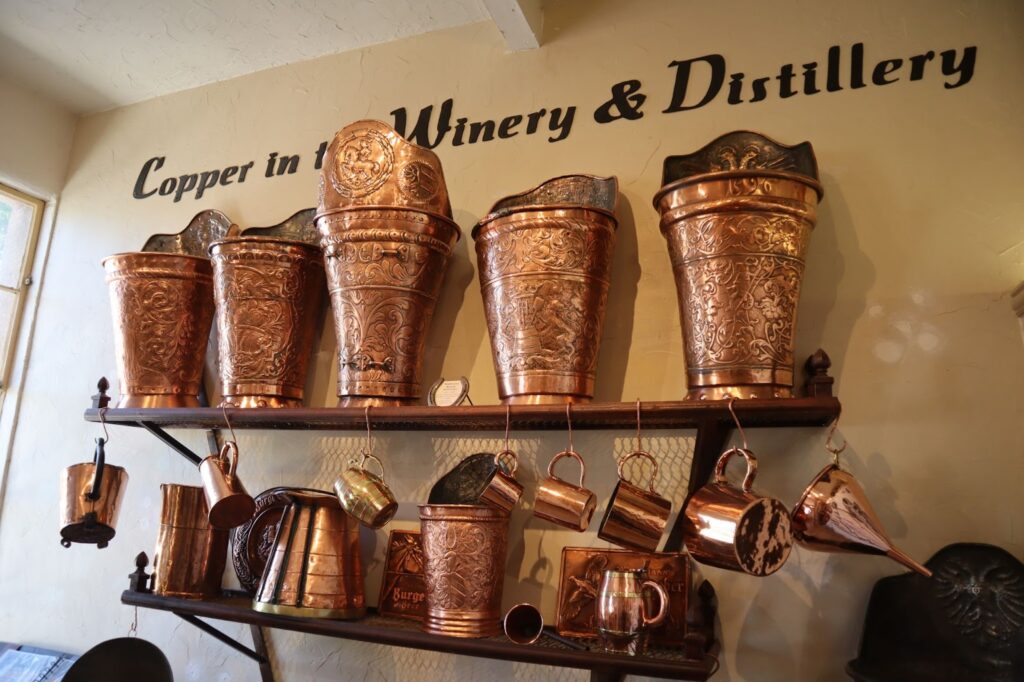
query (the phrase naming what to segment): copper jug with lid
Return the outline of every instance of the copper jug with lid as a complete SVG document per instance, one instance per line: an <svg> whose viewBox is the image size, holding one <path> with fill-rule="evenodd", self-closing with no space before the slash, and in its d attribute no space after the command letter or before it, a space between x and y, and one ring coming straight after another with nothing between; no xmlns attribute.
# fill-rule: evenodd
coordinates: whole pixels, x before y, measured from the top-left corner
<svg viewBox="0 0 1024 682"><path fill-rule="evenodd" d="M126 469L105 463L104 438L97 438L93 462L74 464L64 469L60 484L61 516L61 544L67 549L72 543L95 544L100 549L105 548L115 535L116 522L128 479Z"/></svg>

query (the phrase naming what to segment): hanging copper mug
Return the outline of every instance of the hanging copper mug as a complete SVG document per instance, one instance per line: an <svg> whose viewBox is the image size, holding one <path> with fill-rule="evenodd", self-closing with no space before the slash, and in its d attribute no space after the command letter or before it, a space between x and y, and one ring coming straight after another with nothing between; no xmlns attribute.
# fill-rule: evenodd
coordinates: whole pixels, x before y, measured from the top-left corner
<svg viewBox="0 0 1024 682"><path fill-rule="evenodd" d="M731 448L722 454L716 464L713 482L697 490L691 497L684 511L684 541L691 556L698 562L756 576L767 576L781 568L789 556L792 543L791 528L788 509L777 499L761 496L751 491L757 469L757 461L754 453L742 448ZM725 468L732 455L740 455L747 461L747 471L740 490L732 486L725 477Z"/></svg>
<svg viewBox="0 0 1024 682"><path fill-rule="evenodd" d="M654 489L659 467L652 455L644 451L634 451L618 461L618 480L609 503L598 534L599 538L627 548L651 552L655 551L668 521L672 505L671 501L660 496ZM652 470L648 491L626 480L623 466L632 458L645 458L651 462Z"/></svg>
<svg viewBox="0 0 1024 682"><path fill-rule="evenodd" d="M592 398L609 285L616 229L617 179L582 175L570 175L551 179L530 190L499 200L473 230L479 266L479 274L500 397L504 404L543 404L587 402Z"/></svg>
<svg viewBox="0 0 1024 682"><path fill-rule="evenodd" d="M333 485L342 507L362 524L373 529L379 529L388 523L397 511L398 504L392 492L385 482L383 464L376 456L364 452L358 462L352 461L353 465L344 471ZM382 470L379 476L365 469L366 460L374 460Z"/></svg>
<svg viewBox="0 0 1024 682"><path fill-rule="evenodd" d="M653 199L661 215L661 231L667 239L676 283L687 369L688 399L791 397L794 371L794 337L805 255L822 193L814 153L809 142L789 147L754 132L738 131L721 136L693 154L665 158L662 187Z"/></svg>
<svg viewBox="0 0 1024 682"><path fill-rule="evenodd" d="M72 543L96 544L99 549L105 548L116 533L116 522L128 479L126 469L105 463L104 438L97 438L93 462L75 464L64 469L60 483L61 519L61 545L68 549Z"/></svg>
<svg viewBox="0 0 1024 682"><path fill-rule="evenodd" d="M154 560L153 589L155 594L195 599L209 598L219 596L228 547L228 531L210 526L204 492L201 487L172 484L161 484L162 502L160 524Z"/></svg>
<svg viewBox="0 0 1024 682"><path fill-rule="evenodd" d="M239 526L251 519L255 511L255 501L246 491L237 475L238 455L237 444L233 441L226 441L218 454L207 457L198 465L208 506L210 524L216 528L229 529Z"/></svg>
<svg viewBox="0 0 1024 682"><path fill-rule="evenodd" d="M669 595L663 586L654 581L646 579L645 570L617 570L609 569L604 571L597 598L596 619L598 634L605 651L633 655L643 653L646 648L646 637L648 629L659 626L669 614ZM652 616L648 614L648 607L643 595L645 589L652 589L659 597L659 610Z"/></svg>
<svg viewBox="0 0 1024 682"><path fill-rule="evenodd" d="M596 495L584 487L586 469L582 457L574 450L566 450L555 455L548 465L547 476L539 484L534 506L534 515L561 526L580 532L586 531L596 508ZM554 465L563 457L571 457L580 464L580 474L579 485L572 484L554 475Z"/></svg>
<svg viewBox="0 0 1024 682"><path fill-rule="evenodd" d="M517 456L510 450L505 449L495 455L495 472L478 498L481 502L492 506L506 513L510 513L516 505L524 492L524 486L516 480L515 476L518 466ZM507 467L503 466L503 459L511 462Z"/></svg>

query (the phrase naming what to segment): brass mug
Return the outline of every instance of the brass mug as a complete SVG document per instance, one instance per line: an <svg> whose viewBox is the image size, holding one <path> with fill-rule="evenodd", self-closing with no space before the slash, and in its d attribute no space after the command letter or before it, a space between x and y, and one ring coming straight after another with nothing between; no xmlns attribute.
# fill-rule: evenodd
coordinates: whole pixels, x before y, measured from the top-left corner
<svg viewBox="0 0 1024 682"><path fill-rule="evenodd" d="M747 449L731 448L722 454L716 464L713 482L701 488L692 495L684 511L684 541L692 557L701 563L758 576L771 575L784 564L791 550L792 535L789 511L779 500L754 494L752 487L757 471L757 457ZM737 454L746 458L747 470L741 489L737 489L726 481L725 469L729 459Z"/></svg>
<svg viewBox="0 0 1024 682"><path fill-rule="evenodd" d="M238 450L237 444L233 441L225 442L218 455L212 455L204 459L199 466L204 492L209 509L209 522L214 528L229 529L239 526L251 519L255 512L255 501L247 492L237 476Z"/></svg>
<svg viewBox="0 0 1024 682"><path fill-rule="evenodd" d="M479 498L481 502L493 506L506 513L510 513L521 497L525 488L514 478L518 467L518 461L515 453L510 450L503 450L495 455L496 469L493 476L484 489ZM502 465L502 458L508 458L512 461L507 470Z"/></svg>
<svg viewBox="0 0 1024 682"><path fill-rule="evenodd" d="M618 463L618 481L602 521L598 535L602 539L623 547L651 552L656 549L668 521L672 506L671 501L660 496L655 490L658 468L657 461L648 452L637 450L621 458ZM623 467L628 460L639 457L648 459L653 466L648 491L626 480Z"/></svg>
<svg viewBox="0 0 1024 682"><path fill-rule="evenodd" d="M353 460L353 466L345 470L334 484L334 489L341 505L347 513L369 528L378 529L387 524L397 511L398 504L392 492L385 482L383 464L376 456L363 452L358 464ZM381 469L380 477L365 469L366 460L374 460Z"/></svg>
<svg viewBox="0 0 1024 682"><path fill-rule="evenodd" d="M556 454L549 463L546 478L540 482L534 506L534 515L561 526L582 532L587 529L596 507L596 495L584 487L585 465L581 456L572 449ZM574 485L554 475L554 466L562 457L571 457L579 462L581 468L579 485Z"/></svg>
<svg viewBox="0 0 1024 682"><path fill-rule="evenodd" d="M623 570L608 569L604 571L597 599L596 618L599 637L604 651L634 655L644 652L647 630L661 624L669 614L669 594L662 585L646 578L645 569ZM659 610L652 616L648 614L648 608L642 592L648 588L652 590L659 596Z"/></svg>

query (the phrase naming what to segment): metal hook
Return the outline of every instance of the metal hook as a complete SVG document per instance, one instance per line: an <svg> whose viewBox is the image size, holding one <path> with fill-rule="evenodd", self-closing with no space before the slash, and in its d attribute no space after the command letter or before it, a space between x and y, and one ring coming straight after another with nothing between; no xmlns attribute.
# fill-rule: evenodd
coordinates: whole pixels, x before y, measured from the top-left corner
<svg viewBox="0 0 1024 682"><path fill-rule="evenodd" d="M370 407L371 406L367 405L364 413L366 425L367 440L366 441L366 454L372 454L372 445L371 426L369 417Z"/></svg>
<svg viewBox="0 0 1024 682"><path fill-rule="evenodd" d="M572 423L572 419L571 414L572 403L566 403L566 409L568 432L568 452L575 452L573 445Z"/></svg>
<svg viewBox="0 0 1024 682"><path fill-rule="evenodd" d="M509 442L510 420L510 405L506 405L506 423L505 428L504 447L504 451L510 451Z"/></svg>
<svg viewBox="0 0 1024 682"><path fill-rule="evenodd" d="M743 428L734 409L735 397L729 399L728 409L734 421L742 440L744 450L749 450L747 437Z"/></svg>
<svg viewBox="0 0 1024 682"><path fill-rule="evenodd" d="M110 408L104 407L99 410L99 416L101 424L103 428L105 440L108 444L110 439L107 428L107 424L105 418L106 411Z"/></svg>
<svg viewBox="0 0 1024 682"><path fill-rule="evenodd" d="M636 451L642 451L641 428L641 405L639 397L636 402L636 434L637 442Z"/></svg>
<svg viewBox="0 0 1024 682"><path fill-rule="evenodd" d="M226 405L222 403L221 407L225 422L231 434L232 441L237 443L237 438L232 425L226 409Z"/></svg>
<svg viewBox="0 0 1024 682"><path fill-rule="evenodd" d="M830 426L826 440L825 449L832 454L835 466L839 467L839 455L846 449L848 442L844 439L843 444L838 447L834 444L833 440L838 424L839 418L837 417Z"/></svg>

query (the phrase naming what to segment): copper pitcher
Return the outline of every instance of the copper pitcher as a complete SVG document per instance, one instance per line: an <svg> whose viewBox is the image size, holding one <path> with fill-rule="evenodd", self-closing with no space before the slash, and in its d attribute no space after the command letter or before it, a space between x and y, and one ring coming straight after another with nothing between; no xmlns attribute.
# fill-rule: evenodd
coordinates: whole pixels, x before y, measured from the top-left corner
<svg viewBox="0 0 1024 682"><path fill-rule="evenodd" d="M547 477L540 482L534 504L534 515L561 526L583 533L589 525L596 507L596 495L584 486L586 469L582 457L574 450L566 450L555 455L549 463L547 471ZM576 460L580 466L579 484L575 485L556 476L554 472L554 465L563 457L570 457Z"/></svg>
<svg viewBox="0 0 1024 682"><path fill-rule="evenodd" d="M179 254L142 252L117 254L103 260L114 323L114 337L121 394L117 408L135 408L198 407L205 353L213 316L212 267L208 259Z"/></svg>
<svg viewBox="0 0 1024 682"><path fill-rule="evenodd" d="M320 248L303 242L265 237L244 236L215 242L210 248L213 269L223 406L244 407L301 407L310 359L316 342L316 332L326 293L323 263Z"/></svg>
<svg viewBox="0 0 1024 682"><path fill-rule="evenodd" d="M665 158L662 187L653 200L661 215L661 230L668 242L677 290L687 366L688 399L791 397L794 371L794 333L806 251L823 191L818 181L816 160L809 142L787 147L755 132L739 131L721 136L693 154Z"/></svg>
<svg viewBox="0 0 1024 682"><path fill-rule="evenodd" d="M637 450L621 458L618 463L618 479L597 535L602 539L627 548L651 552L656 549L668 521L672 505L671 501L655 492L655 483L658 473L658 465L653 456L643 450ZM626 462L634 458L645 458L652 464L652 472L647 491L625 479L624 469Z"/></svg>
<svg viewBox="0 0 1024 682"><path fill-rule="evenodd" d="M551 179L528 191L499 200L473 230L479 267L479 274L500 397L504 404L543 404L587 402L592 398L610 278L616 228L617 178L571 175Z"/></svg>
<svg viewBox="0 0 1024 682"><path fill-rule="evenodd" d="M463 638L478 638L494 636L500 634L501 602L506 554L509 515L487 505L420 505L421 539L424 555L427 610L423 625L425 632Z"/></svg>
<svg viewBox="0 0 1024 682"><path fill-rule="evenodd" d="M635 570L617 570L609 569L604 571L597 599L596 617L598 634L605 651L633 655L643 653L646 648L647 629L659 626L668 617L670 600L668 593L662 585L646 578L646 573L643 569ZM648 615L648 607L643 595L644 589L650 589L659 597L659 610L653 615Z"/></svg>
<svg viewBox="0 0 1024 682"><path fill-rule="evenodd" d="M104 438L97 438L93 462L74 464L64 469L60 482L61 520L61 544L68 549L72 543L96 544L99 549L105 548L116 533L116 522L128 479L128 474L123 468L105 463Z"/></svg>
<svg viewBox="0 0 1024 682"><path fill-rule="evenodd" d="M316 221L324 256L339 348L338 406L401 405L414 403L421 394L420 375L428 330L454 244L460 239L460 230L453 221L440 161L433 152L404 140L392 127L378 121L357 121L339 131L328 148L320 181L320 201Z"/></svg>
<svg viewBox="0 0 1024 682"><path fill-rule="evenodd" d="M342 619L361 618L365 613L365 590L360 550L358 521L343 511L335 495L320 491L293 490L289 494L292 502L283 514L279 523L274 548L266 565L254 602L254 608L260 612L294 616Z"/></svg>
<svg viewBox="0 0 1024 682"><path fill-rule="evenodd" d="M691 556L698 562L756 576L767 576L782 567L789 555L792 543L791 527L788 510L778 499L757 495L752 489L757 469L757 459L753 453L743 448L731 448L722 454L716 464L713 482L701 488L691 496L684 511L684 541ZM725 468L732 455L740 455L747 461L747 471L740 490L734 487L725 478Z"/></svg>
<svg viewBox="0 0 1024 682"><path fill-rule="evenodd" d="M173 484L161 484L162 502L160 524L154 560L153 592L160 595L199 599L219 596L222 577L225 568L228 542L228 531L211 527L208 518L208 509L202 487Z"/></svg>
<svg viewBox="0 0 1024 682"><path fill-rule="evenodd" d="M237 444L233 441L226 441L218 454L207 457L200 463L199 469L208 506L210 524L216 528L229 529L239 526L251 519L255 512L255 502L245 489L237 475L238 457Z"/></svg>

